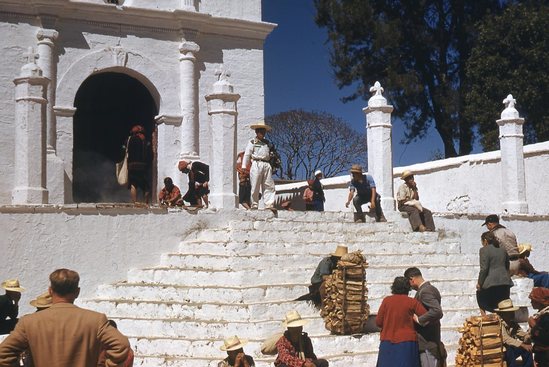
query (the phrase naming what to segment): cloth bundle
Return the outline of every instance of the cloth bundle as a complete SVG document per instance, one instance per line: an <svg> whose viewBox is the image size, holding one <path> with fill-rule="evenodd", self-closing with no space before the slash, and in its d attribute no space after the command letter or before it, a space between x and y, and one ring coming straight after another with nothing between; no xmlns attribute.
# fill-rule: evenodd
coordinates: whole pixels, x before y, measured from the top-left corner
<svg viewBox="0 0 549 367"><path fill-rule="evenodd" d="M331 276L326 279L324 284L325 292L322 302L321 316L324 318L326 328L336 334L347 334L362 333L365 322L369 315L369 307L367 303L367 288L365 282L365 270L368 264L361 252L354 252L342 256L337 265L337 269L332 272Z"/></svg>
<svg viewBox="0 0 549 367"><path fill-rule="evenodd" d="M502 327L500 318L495 314L484 316L474 316L467 318L462 328L459 329L462 335L459 341L459 347L456 354L455 365L458 367L501 367L505 366L504 351L502 335Z"/></svg>

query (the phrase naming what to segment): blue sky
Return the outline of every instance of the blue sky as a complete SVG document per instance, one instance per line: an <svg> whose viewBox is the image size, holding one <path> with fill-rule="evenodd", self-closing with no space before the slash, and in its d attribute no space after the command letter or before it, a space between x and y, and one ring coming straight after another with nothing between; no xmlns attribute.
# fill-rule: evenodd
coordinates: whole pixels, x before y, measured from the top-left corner
<svg viewBox="0 0 549 367"><path fill-rule="evenodd" d="M262 0L263 21L279 24L266 39L264 52L265 74L265 114L268 115L293 109L302 109L310 111L324 111L341 118L358 131L365 132L365 117L362 110L368 103L364 100L357 100L346 103L341 102L341 98L352 93L350 89L338 90L329 62L329 46L326 42L327 37L325 29L321 29L314 23L315 9L312 0ZM393 118L393 161L395 166L399 166L428 161L436 150L443 151L443 146L440 138L434 129L430 129L430 133L426 139L406 145L400 144L403 134L403 125Z"/></svg>

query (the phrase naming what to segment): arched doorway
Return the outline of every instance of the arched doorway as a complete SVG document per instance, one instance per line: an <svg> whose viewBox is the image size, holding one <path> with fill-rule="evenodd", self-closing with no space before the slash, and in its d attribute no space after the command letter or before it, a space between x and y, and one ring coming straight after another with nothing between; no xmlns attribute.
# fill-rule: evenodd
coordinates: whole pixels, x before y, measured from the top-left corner
<svg viewBox="0 0 549 367"><path fill-rule="evenodd" d="M124 156L124 149L131 127L137 123L145 127L147 138L153 145L153 152L156 152L156 127L154 119L158 112L158 108L150 92L140 81L126 74L113 72L103 72L89 77L82 83L75 97L74 134L73 163L73 202L130 202L129 189L118 185L115 174L115 163L122 160ZM152 188L151 197L154 198L156 177L156 153L153 162L149 178Z"/></svg>

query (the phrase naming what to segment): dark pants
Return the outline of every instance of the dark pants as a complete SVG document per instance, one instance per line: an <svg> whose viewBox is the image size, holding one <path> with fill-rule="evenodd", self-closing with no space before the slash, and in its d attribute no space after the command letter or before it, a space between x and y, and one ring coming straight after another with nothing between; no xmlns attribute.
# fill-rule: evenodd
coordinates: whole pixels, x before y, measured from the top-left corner
<svg viewBox="0 0 549 367"><path fill-rule="evenodd" d="M435 231L435 226L432 215L431 211L429 209L423 208L423 211L421 213L416 207L409 205L399 205L399 211L404 212L408 214L409 221L413 230L418 231L420 225L424 225L427 231Z"/></svg>
<svg viewBox="0 0 549 367"><path fill-rule="evenodd" d="M9 334L15 327L18 321L18 319L13 320L11 319L6 319L1 321L0 322L0 335Z"/></svg>
<svg viewBox="0 0 549 367"><path fill-rule="evenodd" d="M313 210L316 211L324 211L324 204L323 200L319 199L321 200L314 200L312 204L313 204Z"/></svg>
<svg viewBox="0 0 549 367"><path fill-rule="evenodd" d="M507 367L516 367L520 365L517 364L516 360L519 356L522 357L522 363L520 366L525 367L533 367L533 358L532 353L520 348L508 345L506 345L505 359L507 363Z"/></svg>
<svg viewBox="0 0 549 367"><path fill-rule="evenodd" d="M476 295L478 304L480 308L486 311L493 312L495 308L497 308L498 303L506 299L510 298L510 285L503 285L501 286L495 286L484 289L477 290Z"/></svg>
<svg viewBox="0 0 549 367"><path fill-rule="evenodd" d="M239 204L243 204L246 203L251 206L251 185L250 181L245 181L247 182L240 183L239 186Z"/></svg>
<svg viewBox="0 0 549 367"><path fill-rule="evenodd" d="M362 206L364 204L371 202L371 191L366 194L362 195L356 195L353 199L353 204L358 215L361 216L363 215ZM381 199L380 195L376 193L375 205L376 205L375 209L375 213L376 221L380 221L380 219L384 217L382 212L380 199Z"/></svg>
<svg viewBox="0 0 549 367"><path fill-rule="evenodd" d="M318 360L312 361L315 365L317 367L329 367L329 363L327 360L323 359L316 359ZM289 367L285 364L280 364L276 367Z"/></svg>

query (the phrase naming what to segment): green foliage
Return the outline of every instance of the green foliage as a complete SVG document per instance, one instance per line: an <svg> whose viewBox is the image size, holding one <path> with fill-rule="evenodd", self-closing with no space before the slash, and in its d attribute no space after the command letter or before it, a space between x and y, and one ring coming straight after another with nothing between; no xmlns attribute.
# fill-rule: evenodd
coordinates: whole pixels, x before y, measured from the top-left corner
<svg viewBox="0 0 549 367"><path fill-rule="evenodd" d="M378 79L384 87L389 101L395 106L394 114L402 119L406 128L405 143L423 138L432 123L443 140L445 157L468 154L472 150L473 134L471 122L463 117L464 96L465 64L476 36L475 24L491 12L499 12L506 1L494 0L419 0L415 1L381 0L314 0L317 11L316 23L322 27L326 27L331 47L331 61L339 87L352 86L356 90L343 100L369 99L368 86Z"/></svg>
<svg viewBox="0 0 549 367"><path fill-rule="evenodd" d="M348 171L353 163L365 164L367 149L365 135L354 130L343 120L325 112L309 112L301 110L292 110L265 117L266 123L272 126L272 130L267 137L274 144L282 159L282 168L278 176L283 179L296 180L302 180L311 178L315 170L321 169L325 177L332 177Z"/></svg>
<svg viewBox="0 0 549 367"><path fill-rule="evenodd" d="M465 112L467 119L479 125L480 140L484 150L499 149L498 128L495 122L504 107L502 101L510 92L517 100L517 107L522 117L526 118L524 129L526 143L549 140L549 47L549 7L546 2L539 1L515 5L508 8L502 15L490 17L479 26L479 36L478 41L468 61L467 70L469 88L466 94Z"/></svg>

